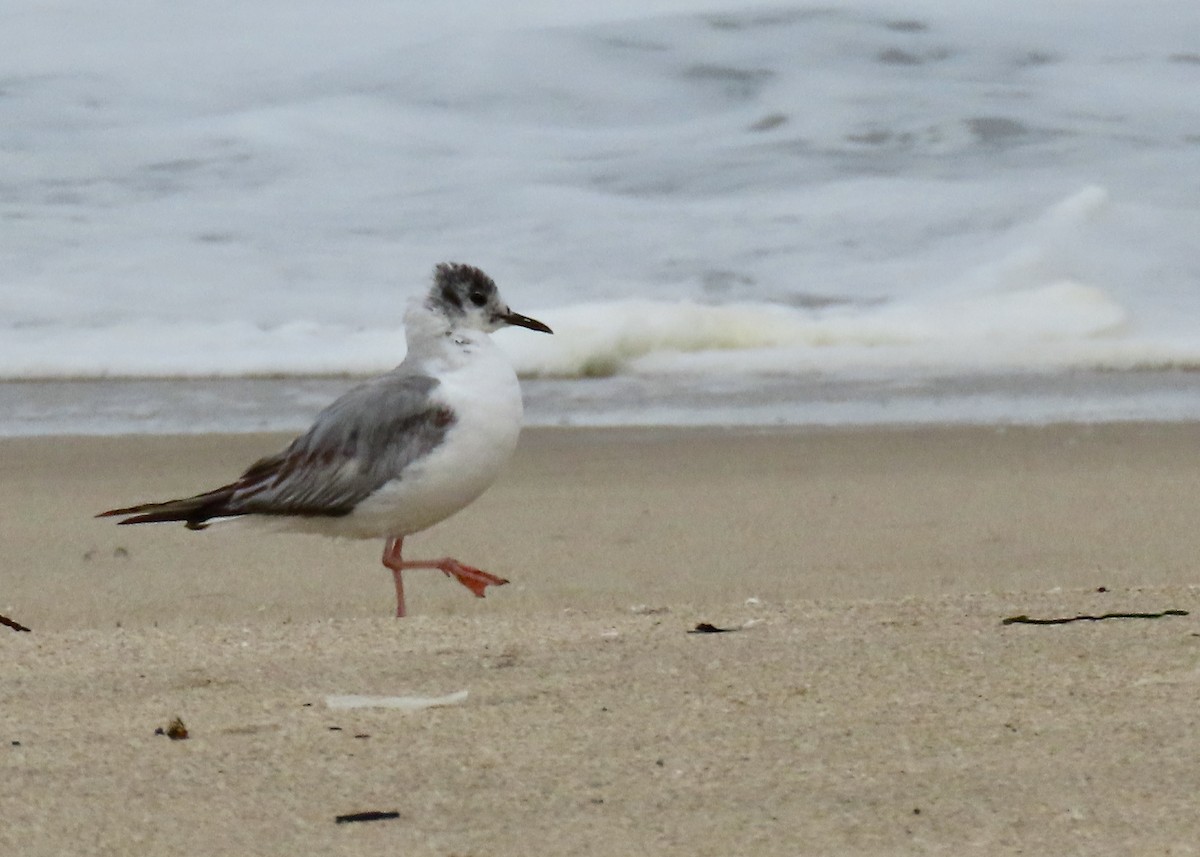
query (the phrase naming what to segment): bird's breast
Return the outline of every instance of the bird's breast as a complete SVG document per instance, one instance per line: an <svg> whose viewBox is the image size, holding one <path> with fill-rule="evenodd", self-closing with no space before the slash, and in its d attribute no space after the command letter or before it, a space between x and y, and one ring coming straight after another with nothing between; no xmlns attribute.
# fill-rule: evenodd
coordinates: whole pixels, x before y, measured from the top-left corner
<svg viewBox="0 0 1200 857"><path fill-rule="evenodd" d="M475 345L477 352L455 368L438 372L439 384L431 393L434 400L452 414L452 421L441 443L422 459L409 465L400 477L383 486L357 508L346 523L355 530L370 531L370 535L399 536L418 532L456 513L483 493L494 481L514 450L520 431L523 407L517 378L505 357L489 342Z"/></svg>

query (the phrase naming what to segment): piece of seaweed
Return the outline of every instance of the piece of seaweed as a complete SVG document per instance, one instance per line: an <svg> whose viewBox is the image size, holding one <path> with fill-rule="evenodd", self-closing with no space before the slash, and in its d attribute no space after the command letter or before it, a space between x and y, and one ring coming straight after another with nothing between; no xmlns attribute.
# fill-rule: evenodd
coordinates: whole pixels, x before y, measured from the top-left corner
<svg viewBox="0 0 1200 857"><path fill-rule="evenodd" d="M9 627L18 632L31 632L31 629L5 616L0 615L0 624Z"/></svg>
<svg viewBox="0 0 1200 857"><path fill-rule="evenodd" d="M1190 614L1187 610L1174 609L1170 609L1159 612L1114 612L1098 615L1089 615L1083 614L1070 617L1044 618L1031 618L1026 615L1011 616L1003 619L1001 624L1060 625L1083 621L1101 621L1111 619L1156 619L1171 616L1186 616Z"/></svg>
<svg viewBox="0 0 1200 857"><path fill-rule="evenodd" d="M367 811L336 816L335 820L337 824L394 819L399 818L400 813L392 811Z"/></svg>
<svg viewBox="0 0 1200 857"><path fill-rule="evenodd" d="M741 629L733 628L726 628L718 627L710 623L703 622L696 625L694 629L686 632L690 634L709 634L733 632Z"/></svg>

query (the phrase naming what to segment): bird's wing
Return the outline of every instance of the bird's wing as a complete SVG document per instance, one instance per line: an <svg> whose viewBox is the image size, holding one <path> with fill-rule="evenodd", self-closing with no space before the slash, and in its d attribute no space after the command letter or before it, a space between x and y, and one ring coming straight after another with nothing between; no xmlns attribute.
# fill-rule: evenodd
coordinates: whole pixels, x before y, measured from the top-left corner
<svg viewBox="0 0 1200 857"><path fill-rule="evenodd" d="M99 513L101 517L126 516L122 524L182 521L195 530L204 527L209 519L250 514L316 516L341 516L351 513L356 505L388 481L402 477L406 468L438 445L456 420L453 412L430 396L440 382L431 377L397 371L348 391L318 415L312 427L281 452L257 461L236 481L203 494L160 503L148 503Z"/></svg>
<svg viewBox="0 0 1200 857"><path fill-rule="evenodd" d="M401 477L408 466L438 446L455 420L452 411L429 396L439 383L426 375L385 375L346 393L322 412L309 430L280 453L255 462L234 484L226 506L227 514L344 515L386 482Z"/></svg>

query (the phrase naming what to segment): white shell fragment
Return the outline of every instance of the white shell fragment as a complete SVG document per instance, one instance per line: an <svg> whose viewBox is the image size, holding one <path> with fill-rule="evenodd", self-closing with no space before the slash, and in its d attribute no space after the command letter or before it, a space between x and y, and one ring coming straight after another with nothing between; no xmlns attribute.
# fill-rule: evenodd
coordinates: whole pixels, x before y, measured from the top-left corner
<svg viewBox="0 0 1200 857"><path fill-rule="evenodd" d="M444 696L436 697L404 696L328 695L325 699L327 707L331 709L386 708L412 711L457 704L465 701L469 695L466 689Z"/></svg>

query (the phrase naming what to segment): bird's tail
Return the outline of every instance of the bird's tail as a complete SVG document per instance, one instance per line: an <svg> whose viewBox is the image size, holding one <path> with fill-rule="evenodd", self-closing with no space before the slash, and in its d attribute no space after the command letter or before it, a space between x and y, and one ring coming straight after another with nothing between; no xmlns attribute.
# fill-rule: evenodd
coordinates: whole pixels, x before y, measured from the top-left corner
<svg viewBox="0 0 1200 857"><path fill-rule="evenodd" d="M116 517L127 516L119 525L162 522L184 522L189 529L201 529L206 526L205 522L212 518L240 514L227 507L233 491L231 485L216 490L191 497L156 503L148 503L101 512L95 517Z"/></svg>

